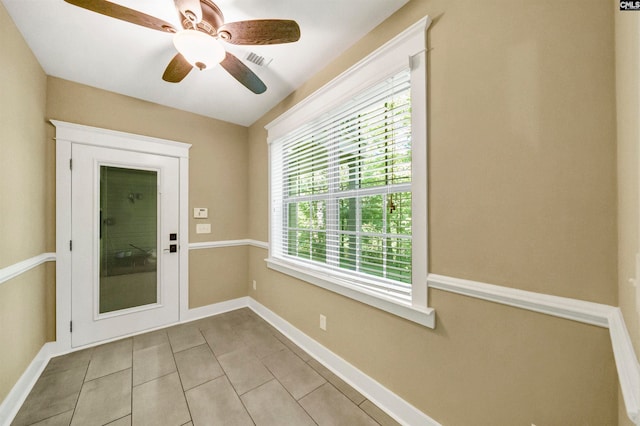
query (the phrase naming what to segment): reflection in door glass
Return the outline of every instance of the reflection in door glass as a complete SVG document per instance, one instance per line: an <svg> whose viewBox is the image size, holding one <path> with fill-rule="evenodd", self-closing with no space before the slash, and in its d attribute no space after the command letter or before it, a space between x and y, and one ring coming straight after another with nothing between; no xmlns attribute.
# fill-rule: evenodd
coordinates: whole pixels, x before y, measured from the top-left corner
<svg viewBox="0 0 640 426"><path fill-rule="evenodd" d="M100 281L99 312L104 313L150 304L157 303L157 172L106 166L101 166L100 171Z"/></svg>

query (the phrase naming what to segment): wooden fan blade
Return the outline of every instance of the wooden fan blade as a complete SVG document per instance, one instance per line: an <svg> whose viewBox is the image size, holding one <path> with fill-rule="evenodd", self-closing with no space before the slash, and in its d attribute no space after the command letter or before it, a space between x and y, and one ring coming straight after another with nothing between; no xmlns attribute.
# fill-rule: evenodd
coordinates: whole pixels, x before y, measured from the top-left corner
<svg viewBox="0 0 640 426"><path fill-rule="evenodd" d="M111 17L135 24L156 30L166 32L176 32L176 29L169 23L160 19L126 7L104 0L65 0L67 3L98 13Z"/></svg>
<svg viewBox="0 0 640 426"><path fill-rule="evenodd" d="M288 43L298 41L300 37L300 29L297 23L291 20L251 20L247 21L242 21L225 24L218 30L218 35L224 40L230 43L240 45L254 45L273 44Z"/></svg>
<svg viewBox="0 0 640 426"><path fill-rule="evenodd" d="M226 58L219 64L238 81L254 93L256 94L260 94L266 91L266 86L258 76L234 55L226 51Z"/></svg>
<svg viewBox="0 0 640 426"><path fill-rule="evenodd" d="M183 80L188 74L192 70L193 66L179 53L171 60L164 72L162 79L168 82L177 83Z"/></svg>

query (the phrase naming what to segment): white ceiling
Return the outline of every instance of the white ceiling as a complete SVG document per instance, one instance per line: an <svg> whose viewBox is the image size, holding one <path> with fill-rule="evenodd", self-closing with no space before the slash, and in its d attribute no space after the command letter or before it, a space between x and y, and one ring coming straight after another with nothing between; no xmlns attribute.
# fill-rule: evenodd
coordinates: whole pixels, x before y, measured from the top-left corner
<svg viewBox="0 0 640 426"><path fill-rule="evenodd" d="M220 67L205 71L194 70L180 83L166 83L161 77L167 65L176 53L171 35L94 13L59 0L1 0L42 66L46 74L164 105L247 126L251 124L297 88L318 70L323 67L407 2L409 0L216 0L227 22L251 19L294 19L301 27L301 40L295 43L265 46L236 46L224 43L227 50L243 60L267 85L267 92L254 95ZM172 0L115 0L119 4L158 17L180 28L179 19ZM267 67L260 67L244 60L248 51L274 59Z"/></svg>

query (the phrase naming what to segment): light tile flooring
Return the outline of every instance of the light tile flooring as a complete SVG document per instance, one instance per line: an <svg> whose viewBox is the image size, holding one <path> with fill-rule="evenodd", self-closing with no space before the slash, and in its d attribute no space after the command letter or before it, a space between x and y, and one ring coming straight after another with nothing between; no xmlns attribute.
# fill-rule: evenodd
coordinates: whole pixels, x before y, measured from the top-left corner
<svg viewBox="0 0 640 426"><path fill-rule="evenodd" d="M52 359L37 382L12 424L46 426L71 425L153 425L188 426L211 425L346 425L394 425L398 423L251 311L246 308L106 344Z"/></svg>

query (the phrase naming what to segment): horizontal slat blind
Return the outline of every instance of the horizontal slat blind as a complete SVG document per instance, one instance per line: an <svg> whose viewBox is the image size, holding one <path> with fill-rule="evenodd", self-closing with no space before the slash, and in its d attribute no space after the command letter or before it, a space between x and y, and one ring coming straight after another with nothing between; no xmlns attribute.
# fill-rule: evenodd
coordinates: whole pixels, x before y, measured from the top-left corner
<svg viewBox="0 0 640 426"><path fill-rule="evenodd" d="M411 119L410 75L407 69L365 90L350 101L308 122L271 144L271 191L272 203L271 228L272 256L295 262L307 262L311 266L326 268L326 272L336 274L370 290L404 300L411 300Z"/></svg>

